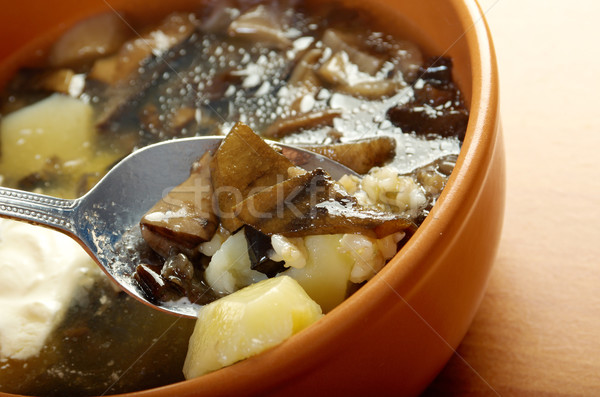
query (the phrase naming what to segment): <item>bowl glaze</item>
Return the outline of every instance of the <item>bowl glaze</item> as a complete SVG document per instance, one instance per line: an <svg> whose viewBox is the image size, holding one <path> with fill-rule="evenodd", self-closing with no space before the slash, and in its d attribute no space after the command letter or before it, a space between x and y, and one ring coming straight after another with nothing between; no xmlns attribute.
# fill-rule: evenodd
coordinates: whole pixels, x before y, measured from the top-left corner
<svg viewBox="0 0 600 397"><path fill-rule="evenodd" d="M380 273L346 301L312 326L267 352L199 378L137 393L130 396L309 395L415 395L422 391L443 367L465 334L481 300L496 252L502 224L505 192L504 157L499 120L497 67L492 41L481 9L474 0L379 0L359 1L349 0L344 2L353 7L366 8L375 13L387 29L416 41L429 53L451 56L454 62L454 76L470 107L470 118L465 140L455 169L442 195L430 214L414 236ZM157 0L62 0L54 2L43 0L22 0L4 5L0 18L0 32L3 39L0 43L0 83L19 65L35 61L45 43L75 22L89 15L112 9L143 18L159 17L169 9L195 9L201 2L192 0L173 0L168 3Z"/></svg>

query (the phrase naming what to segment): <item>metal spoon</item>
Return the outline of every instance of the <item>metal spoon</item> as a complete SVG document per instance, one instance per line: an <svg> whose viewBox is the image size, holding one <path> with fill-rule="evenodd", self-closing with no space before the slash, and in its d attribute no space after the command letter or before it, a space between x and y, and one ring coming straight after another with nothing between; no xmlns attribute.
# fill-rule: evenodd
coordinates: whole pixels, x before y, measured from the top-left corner
<svg viewBox="0 0 600 397"><path fill-rule="evenodd" d="M87 194L74 200L62 199L9 188L0 187L0 216L48 227L64 233L76 240L101 267L103 271L125 291L138 300L159 310L191 318L196 317L199 306L182 299L174 302L150 302L132 277L139 260L138 250L143 243L139 230L139 223L143 215L170 190L188 178L192 163L207 151L215 151L224 137L196 137L169 141L148 146L133 153L114 166ZM319 167L327 170L334 179L339 179L342 175L354 172L338 163L320 155L287 145L277 143L283 154L295 164L310 171Z"/></svg>

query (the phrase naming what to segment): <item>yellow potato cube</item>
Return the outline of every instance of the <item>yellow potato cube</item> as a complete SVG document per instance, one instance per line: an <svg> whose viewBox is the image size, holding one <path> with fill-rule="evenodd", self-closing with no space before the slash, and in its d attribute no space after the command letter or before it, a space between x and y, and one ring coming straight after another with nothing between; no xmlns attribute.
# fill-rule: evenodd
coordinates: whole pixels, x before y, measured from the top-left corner
<svg viewBox="0 0 600 397"><path fill-rule="evenodd" d="M78 164L87 162L91 157L90 141L94 138L93 111L90 105L71 97L59 94L54 94L48 98L9 114L0 121L1 160L0 171L4 176L18 180L32 173L41 171L46 164L47 159L55 158L62 163Z"/></svg>
<svg viewBox="0 0 600 397"><path fill-rule="evenodd" d="M322 315L319 305L313 301L296 281L286 276L279 276L251 285L207 305L200 310L194 331L191 337L183 371L187 380L229 365L257 354L280 343L319 319Z"/></svg>
<svg viewBox="0 0 600 397"><path fill-rule="evenodd" d="M332 235L318 235L304 237L304 243L308 256L306 265L301 268L291 268L282 273L295 279L301 285L311 298L319 304L324 312L328 312L338 305L346 298L349 284L350 274L355 262L352 256L340 249L340 241L343 235L339 234Z"/></svg>

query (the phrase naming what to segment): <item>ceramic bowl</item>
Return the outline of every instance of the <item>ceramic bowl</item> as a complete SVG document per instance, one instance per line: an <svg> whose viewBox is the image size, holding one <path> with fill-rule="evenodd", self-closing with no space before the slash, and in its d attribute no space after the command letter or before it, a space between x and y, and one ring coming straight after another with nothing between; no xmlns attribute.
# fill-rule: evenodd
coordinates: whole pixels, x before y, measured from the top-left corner
<svg viewBox="0 0 600 397"><path fill-rule="evenodd" d="M454 76L470 107L470 118L466 135L456 167L441 197L419 230L382 271L351 297L312 326L267 352L199 378L133 394L131 396L304 395L414 395L424 390L449 359L465 334L479 305L496 252L502 224L505 188L504 181L504 160L498 112L498 78L494 50L482 10L474 0L379 0L349 1L350 6L365 7L377 15L385 27L416 41L428 52L452 57L455 65ZM176 0L169 2L154 0L62 0L54 2L43 0L23 0L5 5L0 16L0 37L12 39L0 41L1 75L8 75L17 63L41 43L38 37L51 36L83 17L111 8L144 17L161 15L167 8L188 8L198 6L193 0Z"/></svg>

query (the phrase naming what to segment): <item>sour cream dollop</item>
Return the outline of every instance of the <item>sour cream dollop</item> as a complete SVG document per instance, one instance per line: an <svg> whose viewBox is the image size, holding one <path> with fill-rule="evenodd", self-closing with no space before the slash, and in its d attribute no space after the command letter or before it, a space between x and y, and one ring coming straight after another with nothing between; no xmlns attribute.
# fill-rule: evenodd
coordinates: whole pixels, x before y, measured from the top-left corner
<svg viewBox="0 0 600 397"><path fill-rule="evenodd" d="M80 246L70 238L58 232L21 222L0 219L0 359L8 358L22 360L38 355L52 331L61 321L77 290L85 283L91 283L99 272L94 263Z"/></svg>

